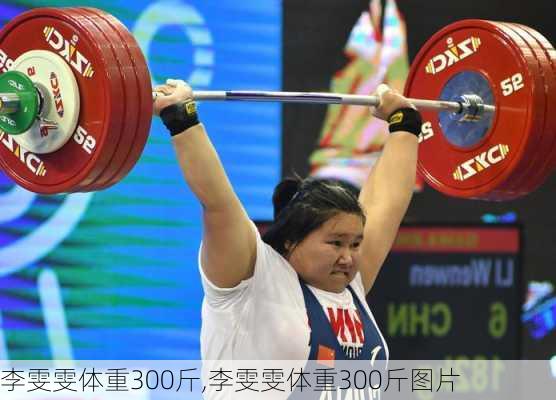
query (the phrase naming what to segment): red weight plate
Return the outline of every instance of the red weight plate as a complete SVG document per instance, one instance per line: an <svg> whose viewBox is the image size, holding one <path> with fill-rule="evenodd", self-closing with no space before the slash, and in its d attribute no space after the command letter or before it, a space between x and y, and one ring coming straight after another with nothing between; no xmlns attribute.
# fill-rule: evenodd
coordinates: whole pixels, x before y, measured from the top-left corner
<svg viewBox="0 0 556 400"><path fill-rule="evenodd" d="M490 129L479 143L469 148L461 148L449 143L442 131L437 114L433 112L423 111L423 119L431 124L434 133L420 144L418 168L430 185L442 192L451 196L488 199L491 192L502 185L511 176L523 157L526 146L537 118L535 108L540 89L530 69L530 64L537 61L532 55L528 56L499 28L492 22L479 20L465 20L450 25L435 34L422 48L413 62L406 84L405 94L410 97L429 99L437 99L448 81L459 72L471 71L482 75L488 82L493 93L496 110ZM508 95L502 95L502 84Z"/></svg>
<svg viewBox="0 0 556 400"><path fill-rule="evenodd" d="M506 29L510 29L520 36L526 42L527 46L531 49L538 61L540 77L545 87L545 94L546 100L543 112L546 115L542 126L539 128L540 138L534 149L532 149L532 156L529 163L522 170L520 177L513 182L510 189L513 192L523 195L531 192L537 186L537 182L539 178L539 173L542 169L543 158L546 156L547 149L546 142L546 127L549 120L548 107L549 109L548 96L546 89L547 82L546 78L547 66L549 70L551 68L546 62L546 58L542 51L532 45L530 36L519 28L507 23L503 23Z"/></svg>
<svg viewBox="0 0 556 400"><path fill-rule="evenodd" d="M111 48L122 77L123 91L121 98L122 105L123 105L121 133L115 152L107 167L97 179L82 189L83 191L99 190L107 187L107 183L114 175L118 173L125 163L129 150L134 144L138 122L138 110L137 106L138 90L137 78L133 69L130 57L128 53L121 43L121 40L110 26L102 19L98 17L89 10L84 8L74 8L68 10L80 20L84 20L101 32L99 37Z"/></svg>
<svg viewBox="0 0 556 400"><path fill-rule="evenodd" d="M535 158L530 167L531 173L528 180L521 184L529 192L538 188L552 172L553 168L550 162L550 156L556 132L556 78L549 58L549 54L539 41L532 35L533 29L516 24L506 24L522 37L529 45L534 52L539 61L542 71L543 79L545 83L545 92L547 99L545 110L546 115L544 125L542 131L542 139L538 146Z"/></svg>
<svg viewBox="0 0 556 400"><path fill-rule="evenodd" d="M2 139L0 147L0 162L5 172L20 185L33 192L48 194L75 191L79 184L100 173L107 164L115 147L109 137L114 134L114 130L121 108L116 98L117 90L114 75L118 74L117 68L110 64L95 38L82 28L61 10L49 8L38 8L20 15L8 23L0 33L0 50L11 60L32 49L40 49L50 51L63 57L73 69L80 91L81 107L76 134L58 151L40 156L24 152L6 135Z"/></svg>
<svg viewBox="0 0 556 400"><path fill-rule="evenodd" d="M550 144L548 145L549 153L545 164L546 168L545 172L546 176L543 180L551 174L556 167L556 51L550 42L545 37L535 30L523 25L517 25L532 36L540 49L544 52L552 73L547 72L546 76L548 79L547 93L549 97L549 114L551 122L548 127L545 133L550 138Z"/></svg>
<svg viewBox="0 0 556 400"><path fill-rule="evenodd" d="M93 13L104 19L107 23L113 27L119 35L122 43L127 49L131 57L138 80L139 88L139 95L137 99L139 114L138 128L134 144L130 149L126 162L122 168L106 185L111 185L116 183L125 177L137 162L143 150L147 140L151 125L153 109L152 106L152 85L147 63L134 37L124 25L113 16L98 9L88 9Z"/></svg>
<svg viewBox="0 0 556 400"><path fill-rule="evenodd" d="M544 89L545 83L543 75L544 71L538 58L534 51L523 37L511 27L503 23L495 23L498 27L504 31L521 50L530 62L529 68L533 76L535 86L543 90L538 90L534 105L536 111L532 128L524 147L523 156L508 179L488 196L498 199L512 199L525 195L529 193L528 187L538 170L539 165L538 158L539 153L542 142L547 103L546 98L546 94Z"/></svg>
<svg viewBox="0 0 556 400"><path fill-rule="evenodd" d="M111 145L104 150L107 161L102 168L98 168L93 175L91 174L79 184L75 191L84 192L94 190L89 186L102 177L105 172L114 167L114 160L118 152L118 145L124 133L122 129L124 122L125 99L126 95L124 82L116 56L109 45L104 33L82 15L78 13L76 8L64 8L60 10L83 29L90 37L94 37L96 42L101 44L100 48L107 63L113 67L109 77L112 83L113 90L112 94L116 100L113 102L118 104L117 114L111 120L111 129L109 138Z"/></svg>

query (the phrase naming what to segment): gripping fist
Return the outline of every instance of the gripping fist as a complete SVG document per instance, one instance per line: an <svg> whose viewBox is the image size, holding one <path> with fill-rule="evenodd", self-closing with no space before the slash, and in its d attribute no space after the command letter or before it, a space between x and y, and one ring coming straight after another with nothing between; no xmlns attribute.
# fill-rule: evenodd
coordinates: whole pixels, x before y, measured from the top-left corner
<svg viewBox="0 0 556 400"><path fill-rule="evenodd" d="M182 103L188 100L193 100L193 93L191 88L187 83L182 80L178 80L168 79L165 85L156 86L153 90L153 115L160 115L161 110L168 106L175 104Z"/></svg>
<svg viewBox="0 0 556 400"><path fill-rule="evenodd" d="M410 103L409 100L402 95L385 84L380 84L377 88L374 94L378 97L380 102L378 106L371 108L373 115L385 121L393 112L402 108L415 108L415 106Z"/></svg>

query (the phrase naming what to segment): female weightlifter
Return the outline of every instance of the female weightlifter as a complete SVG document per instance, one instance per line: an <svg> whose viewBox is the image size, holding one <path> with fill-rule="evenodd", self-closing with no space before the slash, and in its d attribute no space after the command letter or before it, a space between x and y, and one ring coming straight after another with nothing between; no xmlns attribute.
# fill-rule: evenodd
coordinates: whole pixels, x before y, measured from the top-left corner
<svg viewBox="0 0 556 400"><path fill-rule="evenodd" d="M171 80L155 89L154 113L159 115L170 132L179 164L187 183L202 205L203 221L203 238L199 255L200 272L205 294L202 310L201 352L204 360L220 360L288 359L297 360L355 360L388 359L388 349L364 297L371 288L392 245L412 195L416 172L418 137L421 127L421 116L406 98L382 84L377 91L381 104L373 110L374 115L389 122L390 135L379 160L365 182L358 197L342 184L330 181L287 179L278 184L273 195L274 222L262 238L242 206L229 181L217 154L197 114L191 88L185 82Z"/></svg>

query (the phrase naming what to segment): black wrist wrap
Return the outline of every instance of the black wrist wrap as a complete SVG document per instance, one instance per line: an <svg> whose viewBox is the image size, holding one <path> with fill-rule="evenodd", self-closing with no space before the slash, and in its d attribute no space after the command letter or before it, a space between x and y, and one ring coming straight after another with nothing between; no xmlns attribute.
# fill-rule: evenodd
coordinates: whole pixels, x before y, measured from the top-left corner
<svg viewBox="0 0 556 400"><path fill-rule="evenodd" d="M406 131L411 133L417 136L421 133L422 119L420 113L416 109L410 108L402 108L392 113L388 119L389 127L389 132L392 133L398 131Z"/></svg>
<svg viewBox="0 0 556 400"><path fill-rule="evenodd" d="M185 102L171 105L164 108L160 113L161 119L172 136L174 136L200 123L197 112L196 103L192 100L190 100Z"/></svg>

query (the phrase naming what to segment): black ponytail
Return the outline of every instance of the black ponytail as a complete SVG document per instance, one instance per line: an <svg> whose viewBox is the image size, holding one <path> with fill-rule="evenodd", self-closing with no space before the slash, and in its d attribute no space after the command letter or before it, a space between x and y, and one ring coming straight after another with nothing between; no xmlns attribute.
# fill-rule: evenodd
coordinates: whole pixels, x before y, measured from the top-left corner
<svg viewBox="0 0 556 400"><path fill-rule="evenodd" d="M296 177L294 178L287 178L281 181L276 187L273 194L272 200L274 211L274 218L275 220L280 213L288 204L292 199L298 192L302 182L302 180Z"/></svg>

